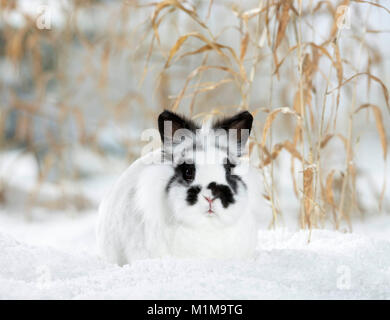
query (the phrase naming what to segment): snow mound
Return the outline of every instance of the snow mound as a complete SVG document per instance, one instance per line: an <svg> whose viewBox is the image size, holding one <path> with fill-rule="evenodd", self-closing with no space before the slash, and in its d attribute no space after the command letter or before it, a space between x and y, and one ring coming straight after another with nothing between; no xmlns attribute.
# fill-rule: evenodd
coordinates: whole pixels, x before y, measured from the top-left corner
<svg viewBox="0 0 390 320"><path fill-rule="evenodd" d="M257 257L250 260L198 260L190 259L182 260L170 258L138 261L130 265L120 267L106 263L91 253L63 251L50 247L28 245L4 234L0 234L0 299L205 299L381 299L390 299L390 242L357 234L345 234L333 231L325 231L313 230L310 243L308 243L308 233L303 231L293 233L287 230L259 231L259 245Z"/></svg>

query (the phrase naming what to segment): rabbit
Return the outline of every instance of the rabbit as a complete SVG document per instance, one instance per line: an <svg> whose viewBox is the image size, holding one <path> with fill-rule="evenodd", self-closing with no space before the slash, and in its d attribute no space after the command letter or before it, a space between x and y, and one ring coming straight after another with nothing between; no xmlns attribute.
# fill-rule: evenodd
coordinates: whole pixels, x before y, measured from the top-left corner
<svg viewBox="0 0 390 320"><path fill-rule="evenodd" d="M137 259L146 259L170 256L185 258L245 258L254 256L257 240L257 218L261 192L260 175L258 169L250 164L245 148L252 127L253 117L247 110L232 117L206 123L201 126L181 115L165 110L159 115L158 124L162 147L143 156L130 165L100 203L97 229L97 243L101 256L111 262L121 265L128 264Z"/></svg>

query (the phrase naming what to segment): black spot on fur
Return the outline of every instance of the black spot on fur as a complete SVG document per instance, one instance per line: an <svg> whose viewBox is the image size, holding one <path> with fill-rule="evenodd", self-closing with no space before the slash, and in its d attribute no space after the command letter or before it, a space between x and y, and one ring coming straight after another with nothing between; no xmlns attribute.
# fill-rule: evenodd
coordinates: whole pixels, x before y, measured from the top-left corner
<svg viewBox="0 0 390 320"><path fill-rule="evenodd" d="M246 189L246 185L241 178L237 175L233 175L232 173L232 169L236 166L235 164L230 162L229 159L226 159L224 166L226 179L231 188L233 189L234 193L237 193L237 186L238 182L241 182Z"/></svg>
<svg viewBox="0 0 390 320"><path fill-rule="evenodd" d="M213 182L208 185L208 189L210 189L214 197L220 199L223 207L226 208L231 204L235 202L232 191L231 190L227 185L218 184L214 182Z"/></svg>
<svg viewBox="0 0 390 320"><path fill-rule="evenodd" d="M184 163L178 166L176 170L180 172L179 173L185 182L190 183L194 180L196 172L196 169L194 164L190 164Z"/></svg>
<svg viewBox="0 0 390 320"><path fill-rule="evenodd" d="M187 190L187 196L186 200L189 205L194 205L198 200L198 194L200 193L201 189L201 187L199 186L193 186Z"/></svg>

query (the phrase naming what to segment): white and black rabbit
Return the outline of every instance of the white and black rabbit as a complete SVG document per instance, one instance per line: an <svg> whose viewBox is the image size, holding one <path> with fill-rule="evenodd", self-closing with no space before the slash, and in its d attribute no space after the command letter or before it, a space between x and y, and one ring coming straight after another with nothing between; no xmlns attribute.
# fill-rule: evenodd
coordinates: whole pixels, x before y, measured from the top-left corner
<svg viewBox="0 0 390 320"><path fill-rule="evenodd" d="M213 123L209 122L200 128L196 123L170 111L165 111L159 115L158 126L163 144L162 148L147 154L135 161L122 175L100 204L97 231L98 245L101 255L110 261L122 265L129 263L135 259L154 258L168 255L182 257L233 258L250 257L254 254L257 240L257 231L256 214L258 214L261 189L259 170L250 165L248 157L244 156L243 151L251 130L253 118L249 112L242 112L230 118L223 119Z"/></svg>

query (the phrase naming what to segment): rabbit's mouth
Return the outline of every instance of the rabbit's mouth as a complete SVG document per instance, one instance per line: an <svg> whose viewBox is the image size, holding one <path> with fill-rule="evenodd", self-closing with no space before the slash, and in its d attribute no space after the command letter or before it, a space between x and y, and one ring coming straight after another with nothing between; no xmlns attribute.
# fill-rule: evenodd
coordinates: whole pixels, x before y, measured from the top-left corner
<svg viewBox="0 0 390 320"><path fill-rule="evenodd" d="M206 212L206 216L212 218L210 217L214 217L218 216L218 212L214 209L216 208L210 207L209 207Z"/></svg>

